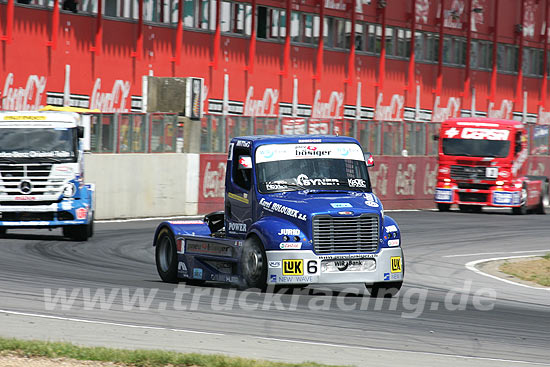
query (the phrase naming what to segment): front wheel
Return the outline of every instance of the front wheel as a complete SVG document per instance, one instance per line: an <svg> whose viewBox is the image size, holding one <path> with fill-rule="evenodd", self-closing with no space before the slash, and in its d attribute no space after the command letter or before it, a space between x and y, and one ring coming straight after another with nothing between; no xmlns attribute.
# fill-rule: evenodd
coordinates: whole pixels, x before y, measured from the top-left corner
<svg viewBox="0 0 550 367"><path fill-rule="evenodd" d="M451 206L451 204L441 203L437 203L437 207L440 212L448 212L450 210Z"/></svg>
<svg viewBox="0 0 550 367"><path fill-rule="evenodd" d="M393 297L398 293L402 286L403 282L402 281L398 282L385 282L370 284L366 284L366 287L372 297L379 298L389 298Z"/></svg>
<svg viewBox="0 0 550 367"><path fill-rule="evenodd" d="M527 206L528 192L526 186L524 185L521 192L521 199L520 206L518 207L513 207L512 209L512 213L516 215L523 215L527 213Z"/></svg>
<svg viewBox="0 0 550 367"><path fill-rule="evenodd" d="M177 273L178 268L177 253L175 239L171 231L164 227L159 233L156 240L155 257L157 270L162 280L168 283L178 283Z"/></svg>
<svg viewBox="0 0 550 367"><path fill-rule="evenodd" d="M260 241L257 237L252 236L246 239L244 243L241 259L241 266L243 279L247 288L257 288L264 292L266 288L267 272L267 259L265 251Z"/></svg>
<svg viewBox="0 0 550 367"><path fill-rule="evenodd" d="M540 196L540 201L538 205L534 211L538 214L545 214L545 207L546 207L550 205L549 190L549 184L548 179L545 179L542 183L542 188Z"/></svg>

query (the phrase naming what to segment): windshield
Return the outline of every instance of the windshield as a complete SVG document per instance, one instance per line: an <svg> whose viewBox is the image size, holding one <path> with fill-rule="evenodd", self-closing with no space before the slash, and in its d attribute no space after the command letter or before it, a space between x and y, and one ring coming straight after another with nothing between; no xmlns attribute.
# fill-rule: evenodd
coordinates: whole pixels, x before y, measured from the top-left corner
<svg viewBox="0 0 550 367"><path fill-rule="evenodd" d="M262 146L256 151L256 173L259 192L266 193L311 189L318 190L338 190L371 192L369 177L361 148L356 144L322 144L310 145L284 144L286 145Z"/></svg>
<svg viewBox="0 0 550 367"><path fill-rule="evenodd" d="M75 129L65 128L26 128L0 128L0 161L19 162L29 160L64 162L76 162L77 152Z"/></svg>
<svg viewBox="0 0 550 367"><path fill-rule="evenodd" d="M510 145L510 141L506 140L492 140L470 139L464 139L444 138L442 142L442 148L445 155L463 156L482 157L507 157L509 152Z"/></svg>

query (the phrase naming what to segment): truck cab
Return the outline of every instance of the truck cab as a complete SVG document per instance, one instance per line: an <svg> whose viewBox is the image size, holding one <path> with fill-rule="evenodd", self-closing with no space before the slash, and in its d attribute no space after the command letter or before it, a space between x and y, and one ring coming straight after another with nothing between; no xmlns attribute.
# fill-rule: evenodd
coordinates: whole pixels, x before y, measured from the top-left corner
<svg viewBox="0 0 550 367"><path fill-rule="evenodd" d="M516 121L482 118L461 118L448 120L442 123L439 135L439 162L435 195L435 201L440 211L447 211L456 203L461 211L480 212L483 206L502 207L511 207L514 214L523 214L530 210L543 214L548 203L548 177L527 176L528 145L527 131L523 123Z"/></svg>
<svg viewBox="0 0 550 367"><path fill-rule="evenodd" d="M84 183L83 137L84 131L79 114L68 112L0 112L0 234L5 234L9 228L50 228L62 227L64 236L83 242L93 235L93 218L94 214L93 197L94 187Z"/></svg>
<svg viewBox="0 0 550 367"><path fill-rule="evenodd" d="M203 221L181 222L165 222L157 228L154 243L159 273L165 282L180 279L237 281L248 287L265 289L266 285L304 285L320 283L364 283L375 295L382 290L395 294L401 286L404 272L400 233L397 223L384 213L382 204L372 191L367 166L372 163L372 156L364 154L356 139L346 137L305 135L301 136L255 136L234 138L229 145L226 175L225 211L208 214ZM173 241L175 250L172 255L167 254Z"/></svg>

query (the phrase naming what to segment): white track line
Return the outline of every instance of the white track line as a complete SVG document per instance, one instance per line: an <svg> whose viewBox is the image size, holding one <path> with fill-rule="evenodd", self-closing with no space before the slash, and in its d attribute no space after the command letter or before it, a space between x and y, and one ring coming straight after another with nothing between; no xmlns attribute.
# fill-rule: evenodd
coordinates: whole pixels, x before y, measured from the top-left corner
<svg viewBox="0 0 550 367"><path fill-rule="evenodd" d="M466 268L478 274L492 278L501 281L511 284L537 290L550 291L550 287L541 287L543 286L537 287L531 286L519 283L505 279L486 273L476 268L477 264L491 261L502 260L517 258L523 258L532 257L535 255L526 255L524 256L517 256L503 257L484 259L472 261L465 264Z"/></svg>
<svg viewBox="0 0 550 367"><path fill-rule="evenodd" d="M443 258L464 257L474 256L485 255L490 255L507 254L511 254L532 253L537 253L550 252L550 249L542 249L540 250L519 251L509 252L497 252L477 253L464 254L448 255L442 256Z"/></svg>
<svg viewBox="0 0 550 367"><path fill-rule="evenodd" d="M180 332L188 333L201 334L211 335L218 336L224 336L225 334L181 329L176 329L160 327L146 326L127 324L99 321L90 320L64 317L48 315L29 313L20 312L4 310L0 309L0 313L41 318L68 321L95 324L114 326L143 329L160 330L164 330Z"/></svg>
<svg viewBox="0 0 550 367"><path fill-rule="evenodd" d="M297 340L250 336L251 338L278 342L297 344L301 344L339 348L372 351L403 353L432 356L446 357L475 360L480 360L533 365L550 366L550 364L517 360L512 360L484 357L477 357L438 353L402 350L355 346L349 345ZM218 336L227 336L231 337L231 335L219 333L205 332L189 330L137 325L115 323L109 322L70 318L47 315L20 312L4 310L0 309L0 313L59 320L85 323L133 328L156 330L166 330L171 331Z"/></svg>

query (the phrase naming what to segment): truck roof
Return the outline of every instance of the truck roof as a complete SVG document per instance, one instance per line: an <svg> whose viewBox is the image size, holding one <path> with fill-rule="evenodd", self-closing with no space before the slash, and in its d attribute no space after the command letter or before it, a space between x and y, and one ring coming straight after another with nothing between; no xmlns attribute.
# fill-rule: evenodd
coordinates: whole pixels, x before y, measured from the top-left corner
<svg viewBox="0 0 550 367"><path fill-rule="evenodd" d="M40 111L2 111L0 114L0 124L5 124L22 122L29 123L27 122L46 123L44 124L53 123L57 124L62 123L80 124L80 118L79 114L73 112L47 111L44 112Z"/></svg>
<svg viewBox="0 0 550 367"><path fill-rule="evenodd" d="M254 145L273 144L296 144L305 143L303 144L312 143L355 143L359 144L357 140L353 138L345 136L323 135L258 135L254 136L242 136L233 138L232 140L238 140L251 141Z"/></svg>
<svg viewBox="0 0 550 367"><path fill-rule="evenodd" d="M458 118L452 118L445 121L444 124L472 123L477 125L490 124L497 124L501 127L505 127L514 128L523 127L523 123L520 121L509 120L503 119L494 118L476 117L462 117Z"/></svg>

